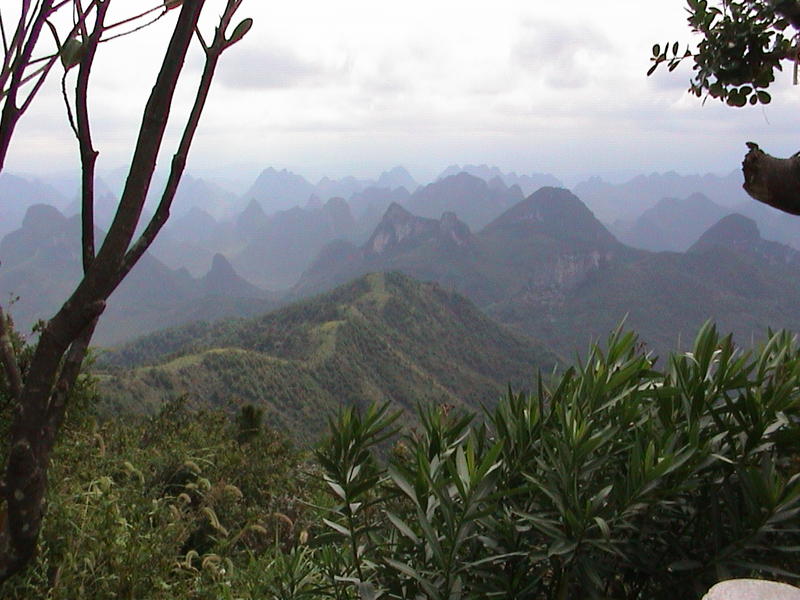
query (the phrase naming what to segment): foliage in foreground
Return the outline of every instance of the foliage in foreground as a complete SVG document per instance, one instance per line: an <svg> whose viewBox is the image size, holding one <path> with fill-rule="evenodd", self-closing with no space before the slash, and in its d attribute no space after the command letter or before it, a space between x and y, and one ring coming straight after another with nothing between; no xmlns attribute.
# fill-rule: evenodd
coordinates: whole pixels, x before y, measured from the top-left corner
<svg viewBox="0 0 800 600"><path fill-rule="evenodd" d="M633 334L614 333L605 351L595 348L586 361L540 384L534 395L512 393L480 418L443 407L420 407L417 427L400 435L397 418L385 405L362 411L347 407L330 423L330 436L316 451L316 465L260 424L261 413L252 407L242 411L235 423L221 413L192 413L178 402L153 418L132 423L95 425L88 419L72 420L54 463L48 515L36 565L0 588L3 598L204 598L309 599L646 598L699 597L712 582L731 576L758 575L794 581L799 543L800 485L797 458L800 375L800 348L788 333L775 333L757 353L744 355L708 325L700 331L692 352L672 356L661 370L641 351Z"/></svg>
<svg viewBox="0 0 800 600"><path fill-rule="evenodd" d="M648 598L699 597L712 582L732 576L763 575L792 578L799 546L800 482L794 458L798 442L800 355L795 341L786 333L775 334L755 357L737 353L729 337L721 339L709 324L700 331L692 352L672 356L663 372L656 371L651 359L637 351L635 335L615 333L605 353L596 348L584 364L571 369L534 395L509 394L482 424L435 409L421 409L421 428L404 437L386 467L380 467L374 452L392 424L384 409L374 408L363 417L348 409L331 425L331 440L317 453L331 491L338 503L325 520L346 559L338 568L328 592L331 596L373 598ZM308 561L323 573L331 572L330 563Z"/></svg>
<svg viewBox="0 0 800 600"><path fill-rule="evenodd" d="M0 585L0 597L12 599L46 598L70 600L76 598L225 598L243 595L232 590L247 588L248 565L252 557L262 557L262 562L252 561L259 574L280 545L291 545L306 525L296 499L301 495L304 477L299 471L303 458L281 435L260 425L261 413L252 407L245 407L234 424L226 413L190 411L183 401L176 401L150 419L111 421L99 425L85 415L73 415L52 465L47 515L36 562L25 572Z"/></svg>

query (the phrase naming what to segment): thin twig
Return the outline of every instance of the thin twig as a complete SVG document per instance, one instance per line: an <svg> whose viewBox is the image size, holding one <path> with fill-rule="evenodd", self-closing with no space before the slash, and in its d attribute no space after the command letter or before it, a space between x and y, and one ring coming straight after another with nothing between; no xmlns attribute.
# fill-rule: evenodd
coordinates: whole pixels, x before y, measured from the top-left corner
<svg viewBox="0 0 800 600"><path fill-rule="evenodd" d="M158 18L160 18L165 15L167 11L164 8L164 3L131 17L122 20L107 26L105 30L110 30L126 24L135 21L156 11L163 11Z"/></svg>
<svg viewBox="0 0 800 600"><path fill-rule="evenodd" d="M88 30L86 24L85 17L80 17L77 15L83 15L83 11L80 0L74 0L75 11L73 11L76 20L76 24L80 25L80 30L83 37L85 39L89 37Z"/></svg>
<svg viewBox="0 0 800 600"><path fill-rule="evenodd" d="M57 53L43 68L43 72L23 104L19 109L20 113L24 113L27 109L43 83L59 55ZM81 18L85 20L89 13L95 6L99 6L103 4L98 2L98 0L93 0ZM76 33L79 26L76 23L71 31L67 39Z"/></svg>
<svg viewBox="0 0 800 600"><path fill-rule="evenodd" d="M9 54L9 49L7 41L7 38L5 30L4 23L2 16L2 11L0 11L0 33L2 36L2 40L4 52L6 56Z"/></svg>
<svg viewBox="0 0 800 600"><path fill-rule="evenodd" d="M46 76L60 55L60 46L59 51L55 53L34 59L29 58L25 65L22 69L23 73L29 67L43 61L47 61L47 63L32 73L24 76L17 86L17 90L30 81L43 74ZM0 75L0 100L4 99L11 91L4 89L7 78L13 73L15 68L21 67L8 68L4 67L4 71ZM93 0L82 15L84 19L88 16L89 12L98 4L98 0ZM76 34L79 28L75 24L65 39L69 39ZM46 17L44 22L52 28L52 25ZM48 14L53 14L56 9L51 8ZM25 109L30 104L30 100L25 103ZM63 6L63 1L59 6ZM28 100L32 99L31 95ZM20 112L24 112L23 108Z"/></svg>
<svg viewBox="0 0 800 600"><path fill-rule="evenodd" d="M30 30L23 30L25 16L30 5L30 0L23 0L23 7L21 21L12 46L16 43L20 44L16 59L11 67L11 81L8 93L5 98L0 121L0 173L3 168L13 132L21 115L30 103L31 95L22 108L16 107L17 93L21 85L20 81L24 75L24 69L31 57L45 20L49 14L48 10L52 5L52 0L45 0L38 16ZM43 77L36 85L32 94L37 92L43 81ZM0 78L5 78L8 74L2 73ZM4 88L4 82L0 84L0 89ZM27 34L27 41L22 42Z"/></svg>
<svg viewBox="0 0 800 600"><path fill-rule="evenodd" d="M187 157L209 93L215 70L222 53L228 46L225 33L242 0L228 0L226 8L215 31L214 42L206 49L206 59L194 102L177 150L172 160L170 173L158 207L155 213L142 234L126 253L119 274L119 281L124 278L149 247L169 217L171 206L186 163Z"/></svg>
<svg viewBox="0 0 800 600"><path fill-rule="evenodd" d="M166 13L161 13L154 18L148 21L143 24L136 27L134 29L113 35L101 41L104 43L124 36L129 35L150 26L162 18Z"/></svg>
<svg viewBox="0 0 800 600"><path fill-rule="evenodd" d="M69 124L76 137L80 138L71 107L66 87L68 72L66 69L61 79L61 84L62 96L66 110Z"/></svg>
<svg viewBox="0 0 800 600"><path fill-rule="evenodd" d="M82 168L82 259L84 274L88 271L95 257L94 220L94 198L95 194L94 183L97 157L99 153L93 147L89 116L88 101L88 88L89 80L98 45L103 34L105 17L110 3L105 2L98 5L93 31L86 41L86 52L81 62L77 79L75 95L77 126L76 134L78 139Z"/></svg>
<svg viewBox="0 0 800 600"><path fill-rule="evenodd" d="M60 50L62 45L58 36L58 32L52 22L48 18L45 22L52 34L56 43L56 47ZM29 66L33 63L29 61L28 66Z"/></svg>

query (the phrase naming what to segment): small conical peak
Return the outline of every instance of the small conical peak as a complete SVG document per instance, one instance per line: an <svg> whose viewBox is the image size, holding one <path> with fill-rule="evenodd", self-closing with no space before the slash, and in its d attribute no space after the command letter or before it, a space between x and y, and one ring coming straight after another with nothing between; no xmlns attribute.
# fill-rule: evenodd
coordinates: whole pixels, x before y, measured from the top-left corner
<svg viewBox="0 0 800 600"><path fill-rule="evenodd" d="M408 171L405 167L401 166L396 166L391 169L382 173L381 176L404 177L412 177Z"/></svg>
<svg viewBox="0 0 800 600"><path fill-rule="evenodd" d="M418 184L404 167L398 166L390 170L382 173L376 183L377 187L382 187L392 189L403 187L412 193L418 186Z"/></svg>
<svg viewBox="0 0 800 600"><path fill-rule="evenodd" d="M382 222L392 222L405 221L414 217L415 216L396 202L392 202L387 209L382 219Z"/></svg>
<svg viewBox="0 0 800 600"><path fill-rule="evenodd" d="M216 275L232 275L236 276L236 273L232 265L224 255L220 253L216 253L213 257L212 264L209 274L213 273Z"/></svg>
<svg viewBox="0 0 800 600"><path fill-rule="evenodd" d="M549 222L566 218L580 216L593 216L590 210L573 194L568 190L561 188L543 187L509 209L498 218L496 222L528 221L535 222Z"/></svg>
<svg viewBox="0 0 800 600"><path fill-rule="evenodd" d="M325 202L324 207L326 211L349 211L349 205L345 199L337 196L329 199Z"/></svg>
<svg viewBox="0 0 800 600"><path fill-rule="evenodd" d="M246 216L249 218L256 215L260 216L265 217L266 215L261 204L254 198L252 198L242 213L242 216L248 215Z"/></svg>
<svg viewBox="0 0 800 600"><path fill-rule="evenodd" d="M217 252L211 260L211 271L233 271L233 267L228 259L224 255Z"/></svg>
<svg viewBox="0 0 800 600"><path fill-rule="evenodd" d="M516 204L492 222L487 228L523 224L534 228L540 232L556 238L573 239L608 243L616 241L612 234L606 229L583 202L568 189L552 187L542 187L527 198Z"/></svg>
<svg viewBox="0 0 800 600"><path fill-rule="evenodd" d="M697 203L710 204L715 204L705 194L698 192L694 192L688 196L687 200Z"/></svg>
<svg viewBox="0 0 800 600"><path fill-rule="evenodd" d="M65 224L67 220L65 216L56 208L47 204L34 204L27 209L23 221L22 227L25 229L32 229L38 231L49 231L57 228Z"/></svg>
<svg viewBox="0 0 800 600"><path fill-rule="evenodd" d="M216 253L213 257L211 267L207 274L202 278L201 283L204 293L209 295L249 297L259 297L262 291L245 280L239 275L226 257L220 253Z"/></svg>
<svg viewBox="0 0 800 600"><path fill-rule="evenodd" d="M524 199L524 194L521 188L518 184L514 184L508 188L508 192L511 197L517 198L521 200Z"/></svg>
<svg viewBox="0 0 800 600"><path fill-rule="evenodd" d="M741 247L755 244L761 241L761 237L756 221L737 213L735 213L722 218L703 233L691 249L695 249L711 246Z"/></svg>

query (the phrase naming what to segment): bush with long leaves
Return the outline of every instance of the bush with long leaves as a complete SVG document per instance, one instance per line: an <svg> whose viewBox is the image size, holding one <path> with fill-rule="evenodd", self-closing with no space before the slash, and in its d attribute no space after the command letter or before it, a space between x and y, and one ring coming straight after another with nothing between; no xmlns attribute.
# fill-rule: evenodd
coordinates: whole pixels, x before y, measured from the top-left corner
<svg viewBox="0 0 800 600"><path fill-rule="evenodd" d="M370 407L363 417L352 407L331 423L331 438L317 453L334 501L325 518L329 533L316 539L318 546L340 547L338 571L329 564L319 566L328 576L328 593L337 597L461 599L494 598L644 598L699 597L714 581L732 576L755 575L797 580L797 552L800 547L800 481L796 460L800 435L800 349L792 334L776 333L755 353L743 353L708 323L698 334L691 352L672 354L660 370L652 356L642 352L634 334L616 331L604 349L594 347L585 362L540 382L534 394L510 392L496 407L481 417L448 413L446 408L419 409L418 426L386 453L395 418L386 407Z"/></svg>

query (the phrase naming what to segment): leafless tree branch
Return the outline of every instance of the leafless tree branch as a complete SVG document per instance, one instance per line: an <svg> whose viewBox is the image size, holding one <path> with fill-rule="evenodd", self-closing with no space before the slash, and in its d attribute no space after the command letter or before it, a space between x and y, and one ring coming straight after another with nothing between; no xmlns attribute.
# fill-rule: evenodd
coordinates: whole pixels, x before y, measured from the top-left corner
<svg viewBox="0 0 800 600"><path fill-rule="evenodd" d="M86 41L86 53L80 64L75 91L76 101L77 135L79 145L82 170L82 259L84 274L88 271L95 256L94 219L94 186L96 166L96 161L99 153L93 148L88 106L88 84L98 45L103 34L105 17L109 6L109 2L102 2L98 7L93 31Z"/></svg>

